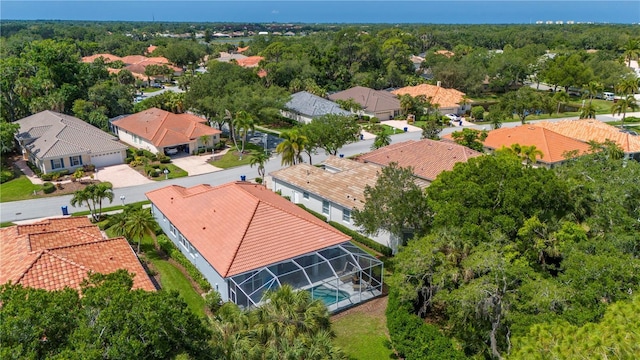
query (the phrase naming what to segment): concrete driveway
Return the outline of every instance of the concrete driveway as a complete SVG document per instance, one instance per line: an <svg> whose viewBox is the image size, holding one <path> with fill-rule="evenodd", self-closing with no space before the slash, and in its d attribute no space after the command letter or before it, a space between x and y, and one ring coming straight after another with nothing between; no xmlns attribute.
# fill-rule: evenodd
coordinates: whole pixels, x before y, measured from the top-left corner
<svg viewBox="0 0 640 360"><path fill-rule="evenodd" d="M190 177L191 176L209 173L222 170L221 168L216 167L207 163L212 159L212 154L205 154L207 155L195 156L187 156L175 158L172 158L172 163L186 171Z"/></svg>
<svg viewBox="0 0 640 360"><path fill-rule="evenodd" d="M106 168L99 168L95 175L95 178L103 182L111 182L114 188L119 188L139 185L153 183L154 181L147 178L133 169L127 164L122 164L105 167Z"/></svg>

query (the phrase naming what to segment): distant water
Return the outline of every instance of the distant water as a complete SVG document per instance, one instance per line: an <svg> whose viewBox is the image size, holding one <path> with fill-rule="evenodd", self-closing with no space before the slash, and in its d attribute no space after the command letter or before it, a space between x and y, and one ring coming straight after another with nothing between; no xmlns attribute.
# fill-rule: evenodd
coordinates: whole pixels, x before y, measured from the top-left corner
<svg viewBox="0 0 640 360"><path fill-rule="evenodd" d="M149 21L203 22L284 23L419 23L442 24L527 24L539 21L563 21L632 24L640 24L640 1L595 1L589 0L523 1L513 0L491 1L437 1L425 0L403 1L372 1L368 0L354 1L244 1L240 0L232 1L24 1L0 0L0 19L41 20Z"/></svg>

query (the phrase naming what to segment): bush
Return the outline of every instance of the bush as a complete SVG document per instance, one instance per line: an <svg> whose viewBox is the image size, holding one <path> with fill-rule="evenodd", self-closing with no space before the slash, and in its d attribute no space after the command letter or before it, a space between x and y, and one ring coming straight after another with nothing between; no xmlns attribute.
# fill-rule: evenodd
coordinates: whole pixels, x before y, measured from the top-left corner
<svg viewBox="0 0 640 360"><path fill-rule="evenodd" d="M459 350L454 347L451 339L443 335L436 326L425 323L423 319L411 312L412 306L409 304L401 302L396 291L392 288L389 293L386 314L387 322L387 326L393 347L401 358L412 359L422 359L429 360L450 359L459 360L466 359L465 355Z"/></svg>
<svg viewBox="0 0 640 360"><path fill-rule="evenodd" d="M0 171L0 183L3 183L8 181L14 178L14 172L8 169L2 169L2 171Z"/></svg>
<svg viewBox="0 0 640 360"><path fill-rule="evenodd" d="M212 289L206 294L204 298L205 302L205 306L212 312L210 313L216 314L216 313L221 306L222 304L222 299L220 293L217 291Z"/></svg>
<svg viewBox="0 0 640 360"><path fill-rule="evenodd" d="M162 155L158 157L159 162L164 164L171 163L171 159L170 157L165 155Z"/></svg>
<svg viewBox="0 0 640 360"><path fill-rule="evenodd" d="M125 159L125 163L128 164L129 164L135 159L132 157L126 157Z"/></svg>
<svg viewBox="0 0 640 360"><path fill-rule="evenodd" d="M478 120L482 120L484 117L485 108L481 106L473 106L471 110L471 115L474 119Z"/></svg>
<svg viewBox="0 0 640 360"><path fill-rule="evenodd" d="M157 237L158 242L161 249L170 257L182 265L189 275L199 286L203 291L207 292L211 290L211 286L204 276L200 272L184 255L165 234L162 234Z"/></svg>
<svg viewBox="0 0 640 360"><path fill-rule="evenodd" d="M380 122L379 118L375 117L371 117L370 120L370 122L375 124L380 123Z"/></svg>
<svg viewBox="0 0 640 360"><path fill-rule="evenodd" d="M70 174L70 170L68 169L62 169L64 170L60 170L58 173L60 177L63 176L69 175Z"/></svg>
<svg viewBox="0 0 640 360"><path fill-rule="evenodd" d="M87 165L83 165L83 169L86 173L87 172L95 171L95 165L91 164L85 164Z"/></svg>
<svg viewBox="0 0 640 360"><path fill-rule="evenodd" d="M147 150L142 150L143 156L147 158L152 161L156 161L157 159L157 155Z"/></svg>
<svg viewBox="0 0 640 360"><path fill-rule="evenodd" d="M263 183L263 179L261 177L257 177L256 176L255 181L257 184L261 184Z"/></svg>
<svg viewBox="0 0 640 360"><path fill-rule="evenodd" d="M54 174L55 173L44 173L40 175L40 178L45 181L49 181L53 180Z"/></svg>
<svg viewBox="0 0 640 360"><path fill-rule="evenodd" d="M135 151L135 155L138 156L144 156L144 150L142 149L136 149Z"/></svg>
<svg viewBox="0 0 640 360"><path fill-rule="evenodd" d="M39 177L43 174L42 173L41 169L34 165L32 162L28 161L27 164L30 169Z"/></svg>
<svg viewBox="0 0 640 360"><path fill-rule="evenodd" d="M45 194L49 194L54 192L56 189L55 185L53 183L49 182L45 182L43 185L43 191Z"/></svg>

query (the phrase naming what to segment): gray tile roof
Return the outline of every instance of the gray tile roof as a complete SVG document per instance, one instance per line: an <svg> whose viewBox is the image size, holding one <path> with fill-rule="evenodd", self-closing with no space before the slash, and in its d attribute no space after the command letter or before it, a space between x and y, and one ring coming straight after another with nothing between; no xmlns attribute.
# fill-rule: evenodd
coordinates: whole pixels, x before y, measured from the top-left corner
<svg viewBox="0 0 640 360"><path fill-rule="evenodd" d="M334 101L339 100L346 100L351 99L363 106L364 109L371 112L376 112L394 110L400 110L400 102L396 95L394 95L389 92L381 90L376 90L360 86L356 86L346 90L328 95L329 99Z"/></svg>
<svg viewBox="0 0 640 360"><path fill-rule="evenodd" d="M72 116L51 111L44 111L16 121L20 126L17 137L22 140L34 155L40 159L52 158L85 154L91 154L125 150L127 146L118 142L116 137L105 132L79 119Z"/></svg>
<svg viewBox="0 0 640 360"><path fill-rule="evenodd" d="M349 116L351 112L344 110L336 103L305 91L295 93L291 96L291 100L284 106L294 112L313 118L329 114L333 114Z"/></svg>

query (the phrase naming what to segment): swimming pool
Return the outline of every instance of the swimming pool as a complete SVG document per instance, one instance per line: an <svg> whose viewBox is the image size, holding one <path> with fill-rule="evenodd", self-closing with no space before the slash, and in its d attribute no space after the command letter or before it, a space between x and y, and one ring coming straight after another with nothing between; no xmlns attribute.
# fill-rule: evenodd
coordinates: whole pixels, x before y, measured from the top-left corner
<svg viewBox="0 0 640 360"><path fill-rule="evenodd" d="M313 299L321 299L327 306L335 303L349 298L351 296L346 292L341 290L329 288L324 285L319 285L312 288L306 290L311 293Z"/></svg>

